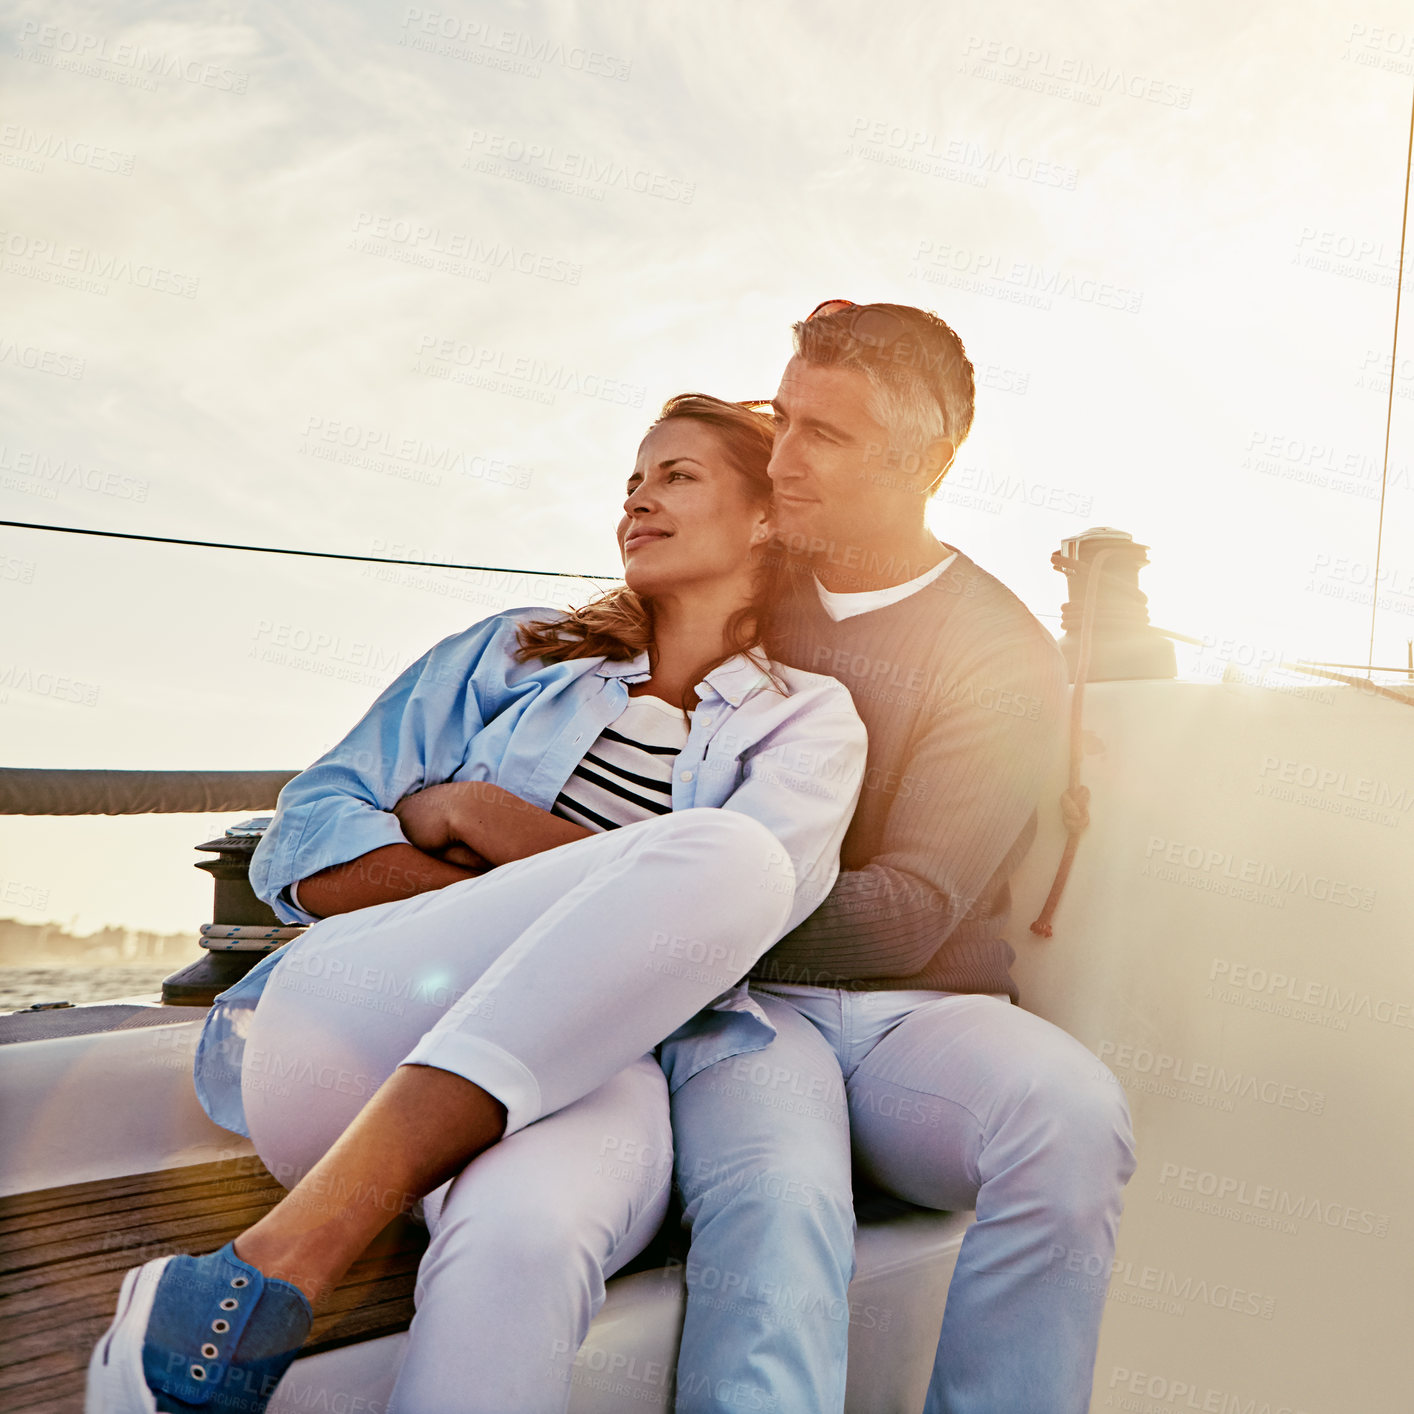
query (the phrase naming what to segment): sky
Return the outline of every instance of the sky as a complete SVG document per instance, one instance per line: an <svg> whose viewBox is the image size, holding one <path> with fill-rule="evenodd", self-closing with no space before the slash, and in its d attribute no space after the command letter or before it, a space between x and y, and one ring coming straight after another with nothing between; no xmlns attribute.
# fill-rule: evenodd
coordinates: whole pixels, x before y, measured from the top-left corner
<svg viewBox="0 0 1414 1414"><path fill-rule="evenodd" d="M1303 12L1268 0L1161 7L1092 0L1072 4L773 3L240 4L45 1L0 9L0 518L174 537L452 561L491 568L456 574L0 529L0 765L105 768L300 768L337 740L395 673L441 637L512 605L579 603L608 579L534 577L532 570L612 577L621 486L653 411L674 392L769 398L790 350L789 325L826 297L918 303L957 328L979 373L976 423L929 515L933 530L1008 583L1055 631L1065 585L1048 560L1064 536L1109 524L1151 547L1142 580L1154 623L1200 641L1180 651L1181 672L1200 679L1292 658L1364 663L1368 646L1414 57L1414 26L1401 5L1364 0ZM0 917L176 931L209 918L210 885L191 852L232 816L0 820ZM1374 662L1400 665L1414 630L1414 353L1404 337L1397 364Z"/></svg>

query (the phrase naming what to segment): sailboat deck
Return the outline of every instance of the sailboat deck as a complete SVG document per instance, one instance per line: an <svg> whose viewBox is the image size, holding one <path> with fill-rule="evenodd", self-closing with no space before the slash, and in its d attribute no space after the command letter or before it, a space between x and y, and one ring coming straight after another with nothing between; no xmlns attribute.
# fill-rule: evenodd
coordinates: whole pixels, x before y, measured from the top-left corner
<svg viewBox="0 0 1414 1414"><path fill-rule="evenodd" d="M82 1410L85 1373L91 1349L111 1321L124 1272L148 1260L180 1250L198 1253L217 1249L270 1209L284 1191L255 1157L65 1186L0 1199L0 1406L14 1414L73 1414ZM416 1268L426 1244L426 1230L406 1219L392 1225L355 1266L317 1314L305 1355L406 1329L413 1312L412 1294Z"/></svg>

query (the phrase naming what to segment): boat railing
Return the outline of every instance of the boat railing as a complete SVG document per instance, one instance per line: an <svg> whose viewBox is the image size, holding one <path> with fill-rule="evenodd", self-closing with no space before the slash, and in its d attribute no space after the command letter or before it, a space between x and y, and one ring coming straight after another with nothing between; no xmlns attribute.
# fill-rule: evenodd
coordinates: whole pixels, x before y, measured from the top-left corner
<svg viewBox="0 0 1414 1414"><path fill-rule="evenodd" d="M298 771L167 770L120 770L0 768L0 815L54 816L168 814L274 809L279 791Z"/></svg>
<svg viewBox="0 0 1414 1414"><path fill-rule="evenodd" d="M292 770L120 770L0 768L0 816L129 816L153 814L209 814L225 812L274 812L281 788L299 772ZM249 862L265 820L251 820L227 828L224 836L194 846L214 857L196 865L211 874L216 885L212 921L202 925L193 942L201 947L197 958L163 980L162 1001L168 1005L208 1006L221 991L234 984L266 953L297 936L301 927L285 925L269 906L255 895L249 880Z"/></svg>

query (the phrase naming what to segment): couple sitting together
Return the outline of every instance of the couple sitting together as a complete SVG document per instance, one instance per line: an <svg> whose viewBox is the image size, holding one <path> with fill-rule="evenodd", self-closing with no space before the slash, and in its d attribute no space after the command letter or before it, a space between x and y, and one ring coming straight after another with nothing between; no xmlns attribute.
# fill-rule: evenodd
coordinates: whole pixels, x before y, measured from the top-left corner
<svg viewBox="0 0 1414 1414"><path fill-rule="evenodd" d="M612 1275L642 1250L663 1223L675 1184L690 1242L676 1409L825 1414L843 1409L854 1230L852 1177L927 1209L976 1210L952 1278L926 1407L930 1414L1081 1414L1088 1406L1105 1285L1056 1282L1055 1253L1083 1252L1108 1271L1134 1152L1124 1093L1078 1041L1014 1003L1008 881L1030 843L1067 696L1063 660L1051 637L1000 582L928 532L923 514L973 420L974 371L956 334L937 316L906 306L829 301L802 323L770 412L694 394L671 399L638 448L618 528L625 583L571 614L538 607L499 614L441 641L394 681L341 743L288 784L252 863L252 884L284 920L314 925L217 1000L197 1057L197 1089L213 1119L246 1135L289 1194L219 1253L156 1259L126 1275L116 1318L89 1365L89 1411L259 1411L308 1333L312 1310L394 1214L420 1201L430 1233L393 1408L400 1414L518 1414L565 1409L573 1361ZM817 1296L783 1322L773 1291ZM736 1275L726 1303L710 1273Z"/></svg>

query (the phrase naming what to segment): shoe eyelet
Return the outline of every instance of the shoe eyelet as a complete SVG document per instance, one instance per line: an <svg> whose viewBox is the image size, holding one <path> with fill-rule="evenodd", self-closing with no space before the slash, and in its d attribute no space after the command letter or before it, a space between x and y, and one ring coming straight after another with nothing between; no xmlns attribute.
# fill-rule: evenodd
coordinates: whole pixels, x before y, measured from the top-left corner
<svg viewBox="0 0 1414 1414"><path fill-rule="evenodd" d="M208 1359L214 1359L220 1354L218 1349L213 1343L208 1343L202 1346L201 1351L202 1356Z"/></svg>
<svg viewBox="0 0 1414 1414"><path fill-rule="evenodd" d="M237 1276L231 1280L230 1285L234 1288L243 1288L249 1284L248 1278L241 1276Z"/></svg>
<svg viewBox="0 0 1414 1414"><path fill-rule="evenodd" d="M223 1319L218 1318L212 1322L211 1329L218 1334L224 1334L230 1330L230 1323Z"/></svg>
<svg viewBox="0 0 1414 1414"><path fill-rule="evenodd" d="M204 1367L200 1365L193 1364L190 1368L190 1377L194 1380L200 1382L204 1381L207 1377L207 1373Z"/></svg>
<svg viewBox="0 0 1414 1414"><path fill-rule="evenodd" d="M227 1311L231 1311L238 1309L239 1303L235 1298L228 1297L222 1300L219 1304L220 1309Z"/></svg>

